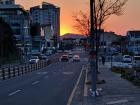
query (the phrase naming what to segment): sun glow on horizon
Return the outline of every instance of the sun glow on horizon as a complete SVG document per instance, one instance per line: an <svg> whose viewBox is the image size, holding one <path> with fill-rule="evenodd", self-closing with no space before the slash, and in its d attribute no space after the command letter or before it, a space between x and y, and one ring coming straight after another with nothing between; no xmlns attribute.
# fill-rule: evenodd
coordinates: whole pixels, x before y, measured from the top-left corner
<svg viewBox="0 0 140 105"><path fill-rule="evenodd" d="M62 36L67 33L71 33L72 32L71 28L66 26L62 26L60 32L61 36Z"/></svg>

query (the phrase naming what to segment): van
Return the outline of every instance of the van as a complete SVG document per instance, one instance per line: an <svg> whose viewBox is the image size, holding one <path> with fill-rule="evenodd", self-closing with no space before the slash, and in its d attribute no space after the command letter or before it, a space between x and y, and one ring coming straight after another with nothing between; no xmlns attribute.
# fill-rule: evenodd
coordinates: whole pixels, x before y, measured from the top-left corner
<svg viewBox="0 0 140 105"><path fill-rule="evenodd" d="M133 59L133 67L137 68L140 67L140 56L134 56Z"/></svg>

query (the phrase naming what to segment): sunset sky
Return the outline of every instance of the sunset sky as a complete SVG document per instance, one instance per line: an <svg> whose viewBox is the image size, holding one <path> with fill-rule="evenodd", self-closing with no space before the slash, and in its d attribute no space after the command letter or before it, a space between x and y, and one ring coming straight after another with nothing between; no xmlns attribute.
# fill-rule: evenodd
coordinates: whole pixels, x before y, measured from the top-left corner
<svg viewBox="0 0 140 105"><path fill-rule="evenodd" d="M26 8L24 9L29 9L29 7L34 6L39 4L43 1L47 2L52 3L60 7L61 7L61 35L65 34L66 33L78 33L77 31L73 29L74 22L72 17L74 13L75 13L81 10L87 12L87 11L89 7L89 0L16 0L16 3L23 5ZM140 0L128 0L128 1L125 7L124 15L117 17L119 16L112 16L107 20L105 25L104 26L104 27L106 31L113 31L118 34L125 35L128 29L129 30L140 30Z"/></svg>

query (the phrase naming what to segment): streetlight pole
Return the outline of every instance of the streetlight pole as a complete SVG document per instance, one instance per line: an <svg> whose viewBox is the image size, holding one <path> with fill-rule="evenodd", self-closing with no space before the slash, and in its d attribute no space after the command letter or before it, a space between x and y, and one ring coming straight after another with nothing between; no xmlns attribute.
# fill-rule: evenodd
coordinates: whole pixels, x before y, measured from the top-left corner
<svg viewBox="0 0 140 105"><path fill-rule="evenodd" d="M97 74L96 69L96 55L97 57L95 46L95 36L94 33L95 29L94 25L95 27L94 23L95 25L94 14L95 4L95 0L90 0L90 44L91 48L90 55L90 67L92 74L92 91L91 91L93 96L96 96L96 79L97 79L96 75L97 77L96 72Z"/></svg>

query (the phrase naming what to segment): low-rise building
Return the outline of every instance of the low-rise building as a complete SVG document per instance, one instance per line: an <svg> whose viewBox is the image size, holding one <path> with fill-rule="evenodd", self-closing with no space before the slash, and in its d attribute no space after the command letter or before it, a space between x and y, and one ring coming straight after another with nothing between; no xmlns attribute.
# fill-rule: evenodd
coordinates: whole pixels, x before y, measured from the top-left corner
<svg viewBox="0 0 140 105"><path fill-rule="evenodd" d="M127 33L127 37L128 45L127 46L128 52L135 54L140 54L140 30L136 30L132 31L128 31Z"/></svg>
<svg viewBox="0 0 140 105"><path fill-rule="evenodd" d="M115 53L118 52L120 46L117 46L119 45L115 43L117 43L120 36L116 34L113 32L102 32L100 36L99 43L99 52L101 55L105 55L103 54L109 55L115 52Z"/></svg>

